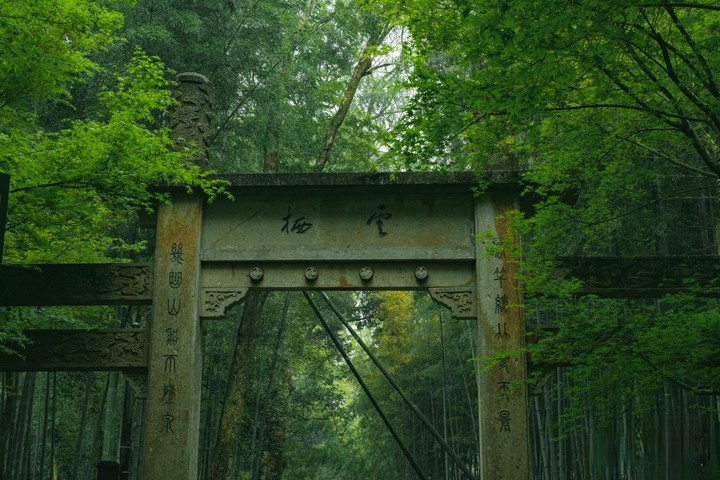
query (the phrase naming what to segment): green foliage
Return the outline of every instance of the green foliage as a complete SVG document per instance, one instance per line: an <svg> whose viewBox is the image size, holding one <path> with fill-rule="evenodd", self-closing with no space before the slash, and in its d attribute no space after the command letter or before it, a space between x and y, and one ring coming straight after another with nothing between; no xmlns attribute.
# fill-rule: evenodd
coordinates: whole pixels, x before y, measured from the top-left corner
<svg viewBox="0 0 720 480"><path fill-rule="evenodd" d="M12 175L5 258L10 262L94 261L119 255L124 248L132 248L114 237L112 227L128 220L140 208L149 209L160 194L150 192L149 187L172 184L203 187L212 192L211 185L197 167L187 162L188 152L173 152L167 130L156 126L155 117L171 105L168 82L158 59L136 50L131 60L115 77L115 81L99 93L93 115L84 118L62 122L56 127L44 126L44 106L57 102L71 104L70 87L83 81L101 68L90 56L110 47L123 20L120 14L93 2L12 2L0 8L0 64L4 70L0 83L0 170Z"/></svg>
<svg viewBox="0 0 720 480"><path fill-rule="evenodd" d="M671 138L676 147L670 152L664 150L663 160L693 167L715 176L718 162L713 157L717 141L717 88L713 74L718 69L717 38L710 34L718 26L717 12L696 8L678 8L626 0L585 2L569 5L563 1L482 2L442 2L434 1L383 2L410 29L415 70L409 83L418 90L406 120L412 127L405 148L431 146L433 155L454 154L481 166L497 154L519 154L533 161L557 166L557 150L550 159L543 143L566 140L563 136L599 128L613 142L623 142L646 154L659 151L658 144ZM586 110L598 117L587 124L562 121ZM547 123L569 126L548 136ZM450 148L453 137L462 140ZM633 126L623 131L618 126L624 124Z"/></svg>
<svg viewBox="0 0 720 480"><path fill-rule="evenodd" d="M82 76L97 70L98 66L89 56L103 50L117 40L116 33L122 24L122 15L107 7L117 2L100 3L88 0L27 1L11 0L0 5L0 103L3 107L0 118L5 126L12 119L13 107L24 106L30 101L52 100L61 97L67 97L68 84L80 80Z"/></svg>
<svg viewBox="0 0 720 480"><path fill-rule="evenodd" d="M717 323L714 301L692 299L672 300L672 310L655 311L653 306L590 299L586 304L572 302L570 294L578 284L556 278L553 257L579 255L684 255L716 253L716 181L720 174L720 98L716 76L720 66L718 27L720 15L716 6L628 0L570 2L558 1L389 0L368 2L407 28L411 39L404 45L414 67L406 85L415 92L396 131L393 155L400 169L472 169L481 172L509 163L525 170L525 202L532 205L515 227L522 236L523 283L529 293L543 293L557 300L543 299L542 319L554 310L558 329L531 348L533 362L569 362L575 413L612 414L630 398L635 408L648 408L665 382L674 381L692 391L716 390L718 366L712 355ZM536 312L526 308L528 318Z"/></svg>
<svg viewBox="0 0 720 480"><path fill-rule="evenodd" d="M377 16L357 8L355 2L326 2L284 1L280 2L228 1L188 2L139 0L133 8L125 10L126 26L123 32L129 41L109 54L128 58L130 49L137 45L150 54L160 56L166 65L176 71L196 71L209 77L213 85L213 107L215 114L210 155L211 166L216 170L229 173L260 171L268 155L276 158L280 171L310 171L320 151L324 136L367 38L377 26ZM340 133L329 168L346 171L366 170L381 157L380 141L388 119L395 113L385 110L390 92L364 86L384 74L383 69L363 79L361 87Z"/></svg>
<svg viewBox="0 0 720 480"><path fill-rule="evenodd" d="M702 300L690 295L678 295L655 302L605 300L590 298L579 301L558 302L538 301L528 305L527 316L537 315L558 330L552 333L534 333L535 341L528 348L535 365L553 368L558 365L571 366L567 371L570 382L576 386L571 389L575 407L566 410L565 419L572 421L583 416L587 405L592 405L600 421L613 422L614 405L623 405L630 398L636 414L642 414L656 407L655 394L665 381L676 384L690 392L704 394L720 391L718 374L717 347L720 318L717 302L713 300ZM608 414L609 418L600 418L604 413Z"/></svg>

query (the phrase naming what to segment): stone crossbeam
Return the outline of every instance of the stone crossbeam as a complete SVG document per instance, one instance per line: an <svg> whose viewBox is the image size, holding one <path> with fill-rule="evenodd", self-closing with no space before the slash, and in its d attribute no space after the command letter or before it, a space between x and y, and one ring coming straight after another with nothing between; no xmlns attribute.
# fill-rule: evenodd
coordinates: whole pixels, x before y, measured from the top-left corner
<svg viewBox="0 0 720 480"><path fill-rule="evenodd" d="M126 373L146 373L148 364L145 337L145 331L141 329L123 330L27 330L22 333L29 339L24 345L12 346L17 353L0 352L0 371L122 371Z"/></svg>
<svg viewBox="0 0 720 480"><path fill-rule="evenodd" d="M152 281L152 270L149 264L56 264L52 265L5 265L0 268L0 306L97 305L146 305L152 303L152 295L149 287ZM560 257L555 260L555 277L580 280L581 285L575 294L582 295L595 295L611 298L649 298L683 292L711 295L720 294L720 256L660 256L654 257ZM287 265L283 270L297 268L299 277L303 275L305 265ZM321 281L317 288L329 289L334 287ZM363 282L358 281L351 288L363 289ZM242 282L244 286L253 286L249 280ZM303 289L314 289L314 285L305 285ZM337 285L345 288L349 285Z"/></svg>
<svg viewBox="0 0 720 480"><path fill-rule="evenodd" d="M151 303L151 284L152 267L147 264L43 264L41 265L1 265L0 270L0 306L34 306L105 305L146 305Z"/></svg>

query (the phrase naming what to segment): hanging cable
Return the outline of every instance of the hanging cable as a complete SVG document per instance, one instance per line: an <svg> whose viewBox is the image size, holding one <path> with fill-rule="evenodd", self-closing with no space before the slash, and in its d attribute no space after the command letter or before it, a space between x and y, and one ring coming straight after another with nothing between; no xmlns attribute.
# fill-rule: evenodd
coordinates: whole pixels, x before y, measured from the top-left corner
<svg viewBox="0 0 720 480"><path fill-rule="evenodd" d="M352 362L349 356L342 346L336 334L332 331L315 303L307 292L303 290L303 294L318 318L326 332L342 356L361 387L379 415L388 430L400 448L413 469L421 480L428 480L424 473L423 473L389 421Z"/></svg>
<svg viewBox="0 0 720 480"><path fill-rule="evenodd" d="M455 464L460 468L468 480L477 480L464 463L457 455L439 432L435 428L432 424L406 394L367 346L341 313L329 298L324 291L319 292L325 301L345 327L397 392L413 412L452 459Z"/></svg>

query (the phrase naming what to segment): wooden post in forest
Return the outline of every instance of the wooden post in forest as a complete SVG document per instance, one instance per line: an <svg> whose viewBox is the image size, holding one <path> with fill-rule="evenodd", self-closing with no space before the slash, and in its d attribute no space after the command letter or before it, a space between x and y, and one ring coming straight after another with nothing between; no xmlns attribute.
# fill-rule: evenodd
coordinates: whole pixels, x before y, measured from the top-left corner
<svg viewBox="0 0 720 480"><path fill-rule="evenodd" d="M199 315L201 259L201 238L204 200L200 194L188 195L184 192L172 196L170 203L159 205L157 219L153 287L153 303L148 350L147 400L142 464L144 479L161 479L194 480L197 476L197 454L199 441L200 407L202 380L202 341ZM175 144L181 148L185 146L199 148L200 163L205 160L205 146L210 104L208 79L200 75L191 73L178 75L177 99L180 105L174 111L171 119Z"/></svg>

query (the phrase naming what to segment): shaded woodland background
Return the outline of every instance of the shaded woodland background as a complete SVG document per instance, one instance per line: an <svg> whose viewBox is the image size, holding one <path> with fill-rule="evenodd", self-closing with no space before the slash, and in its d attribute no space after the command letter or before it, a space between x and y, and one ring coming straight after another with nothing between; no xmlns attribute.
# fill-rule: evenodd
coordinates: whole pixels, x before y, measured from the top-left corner
<svg viewBox="0 0 720 480"><path fill-rule="evenodd" d="M152 232L140 227L136 213L158 201L145 188L154 183L185 183L218 195L217 186L187 165L188 152L172 152L165 127L173 74L190 70L209 76L214 87L210 164L216 172L438 171L469 170L480 172L510 158L524 171L528 195L535 195L536 207L515 222L523 238L525 305L533 377L529 386L534 479L711 479L720 477L720 316L717 299L693 294L655 299L613 300L573 297L571 284L550 279L553 255L717 255L717 182L720 175L720 91L714 77L720 66L720 5L619 0L561 1L194 1L148 0L109 2L40 0L0 5L0 170L13 175L4 263L148 261L153 245ZM202 479L409 479L416 478L300 294L279 292L252 296L225 321L206 323L200 463ZM144 406L121 375L100 373L1 373L0 381L0 478L93 478L96 461L119 458L130 479L137 478ZM424 294L400 292L330 295L409 395L471 469L478 464L476 369L486 362L475 354L476 330L472 323L455 321ZM428 478L459 479L461 474L327 310L327 318ZM0 349L21 351L23 328L147 327L149 310L135 307L0 309ZM231 400L244 408L222 411Z"/></svg>

